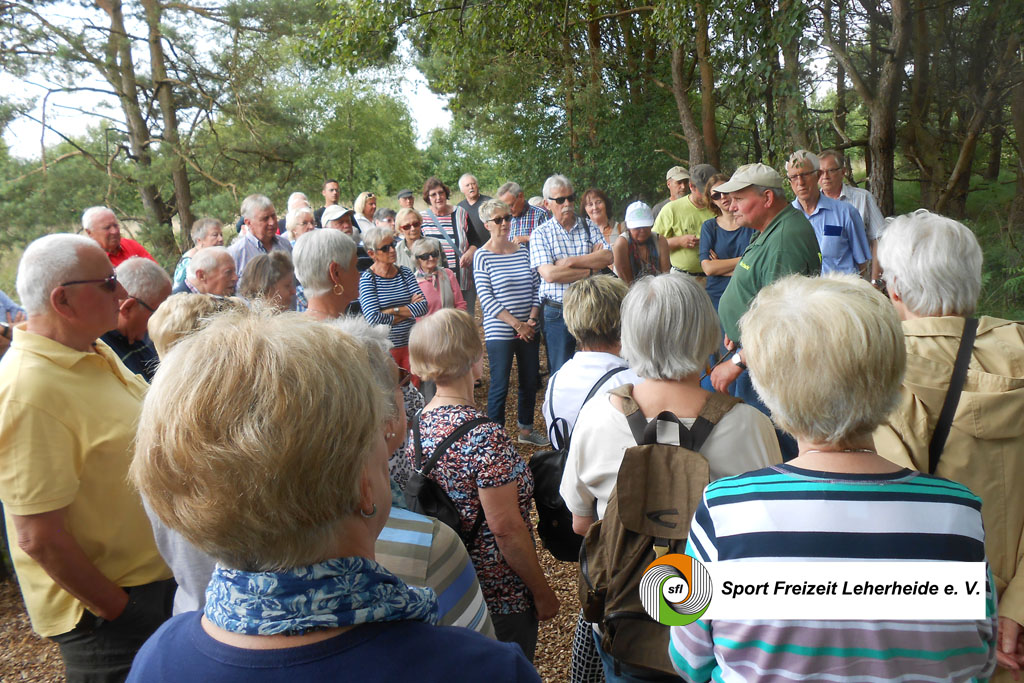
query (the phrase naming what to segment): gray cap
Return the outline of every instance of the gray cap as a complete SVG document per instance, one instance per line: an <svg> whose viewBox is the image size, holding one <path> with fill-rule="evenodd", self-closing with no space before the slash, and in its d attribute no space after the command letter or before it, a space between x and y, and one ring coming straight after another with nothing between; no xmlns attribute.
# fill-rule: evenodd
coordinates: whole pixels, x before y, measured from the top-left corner
<svg viewBox="0 0 1024 683"><path fill-rule="evenodd" d="M414 195L413 191L409 189L403 189L398 192L397 197L399 199L409 197L413 197Z"/></svg>
<svg viewBox="0 0 1024 683"><path fill-rule="evenodd" d="M779 189L783 187L782 176L772 168L762 163L755 163L741 166L734 173L729 181L715 188L720 192L736 192L752 185Z"/></svg>
<svg viewBox="0 0 1024 683"><path fill-rule="evenodd" d="M700 164L691 168L690 182L695 188L697 192L703 192L709 179L719 171L710 164Z"/></svg>

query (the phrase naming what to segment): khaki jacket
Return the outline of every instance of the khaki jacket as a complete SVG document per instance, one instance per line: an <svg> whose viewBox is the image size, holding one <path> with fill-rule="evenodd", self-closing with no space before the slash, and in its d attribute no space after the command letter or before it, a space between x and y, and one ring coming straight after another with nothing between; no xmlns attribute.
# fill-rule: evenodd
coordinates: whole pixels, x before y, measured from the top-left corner
<svg viewBox="0 0 1024 683"><path fill-rule="evenodd" d="M1024 624L1024 571L1018 571L1024 552L1022 537L1024 530L1024 324L982 316L965 384L936 475L964 484L984 502L982 511L986 534L986 550L999 594L999 615ZM907 367L899 406L873 435L878 453L898 464L928 472L928 447L944 401L965 319L951 316L923 318L903 321L907 354Z"/></svg>

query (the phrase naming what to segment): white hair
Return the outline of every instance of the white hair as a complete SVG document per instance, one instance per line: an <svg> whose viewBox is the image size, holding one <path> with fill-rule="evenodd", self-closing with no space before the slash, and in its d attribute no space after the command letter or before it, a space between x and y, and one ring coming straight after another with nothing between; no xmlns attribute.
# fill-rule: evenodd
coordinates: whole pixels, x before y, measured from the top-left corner
<svg viewBox="0 0 1024 683"><path fill-rule="evenodd" d="M61 283L71 278L81 260L80 256L83 249L98 249L105 254L96 242L85 236L66 233L44 235L30 243L24 252L20 261L16 277L16 289L28 316L45 315L51 310L50 294Z"/></svg>
<svg viewBox="0 0 1024 683"><path fill-rule="evenodd" d="M570 194L574 193L574 187L571 181L565 175L555 174L545 180L542 190L542 194L545 199L551 199L554 191L559 188L568 190Z"/></svg>
<svg viewBox="0 0 1024 683"><path fill-rule="evenodd" d="M962 223L920 208L913 213L895 218L888 224L878 242L878 257L889 292L899 296L909 311L919 316L971 315L975 310L980 293L983 257L981 248L974 233Z"/></svg>
<svg viewBox="0 0 1024 683"><path fill-rule="evenodd" d="M231 258L230 253L226 247L209 247L199 251L192 257L187 266L186 273L187 279L194 282L198 271L209 272L216 268L223 254Z"/></svg>
<svg viewBox="0 0 1024 683"><path fill-rule="evenodd" d="M287 202L287 206L290 210L296 202L300 200L308 206L309 204L308 198L305 193L297 191L290 194Z"/></svg>
<svg viewBox="0 0 1024 683"><path fill-rule="evenodd" d="M811 152L806 150L796 150L789 158L786 166L793 166L797 167L810 166L812 171L816 171L820 170L820 160L818 156Z"/></svg>
<svg viewBox="0 0 1024 683"><path fill-rule="evenodd" d="M81 221L83 229L90 233L91 230L91 225L94 219L100 214L105 212L114 213L110 208L103 206L94 206L86 209L83 213Z"/></svg>
<svg viewBox="0 0 1024 683"><path fill-rule="evenodd" d="M371 325L361 316L341 316L328 323L353 338L366 353L368 358L370 371L382 392L391 397L397 385L395 370L396 365L390 352L393 345L389 338L390 327L386 325ZM404 405L399 405L391 401L391 417L396 417L400 410L404 410Z"/></svg>
<svg viewBox="0 0 1024 683"><path fill-rule="evenodd" d="M291 230L299 221L300 217L306 214L313 216L315 215L312 209L307 204L307 206L296 208L288 211L285 218L285 225L287 230Z"/></svg>
<svg viewBox="0 0 1024 683"><path fill-rule="evenodd" d="M441 245L439 240L431 237L424 237L414 242L410 250L410 251L413 256L418 256L433 251L440 253Z"/></svg>
<svg viewBox="0 0 1024 683"><path fill-rule="evenodd" d="M205 239L212 227L222 227L222 222L216 218L208 217L204 217L194 221L190 234L194 242Z"/></svg>
<svg viewBox="0 0 1024 683"><path fill-rule="evenodd" d="M243 199L240 209L240 213L243 219L253 219L257 213L273 206L273 203L267 196L259 194L251 194Z"/></svg>
<svg viewBox="0 0 1024 683"><path fill-rule="evenodd" d="M461 186L464 180L471 179L478 182L477 178L471 173L468 172L461 175L458 181L459 186L461 191Z"/></svg>
<svg viewBox="0 0 1024 683"><path fill-rule="evenodd" d="M333 283L329 275L330 264L334 263L347 272L357 251L356 242L348 235L338 230L322 229L309 231L298 238L292 252L295 274L301 284L307 297L321 296L332 290Z"/></svg>
<svg viewBox="0 0 1024 683"><path fill-rule="evenodd" d="M365 231L362 236L364 247L368 250L376 250L387 237L395 238L395 231L388 227L374 226Z"/></svg>
<svg viewBox="0 0 1024 683"><path fill-rule="evenodd" d="M164 289L168 289L172 282L166 271L158 264L146 258L135 256L124 261L115 268L115 272L119 281L130 297L137 298L149 305L158 298Z"/></svg>
<svg viewBox="0 0 1024 683"><path fill-rule="evenodd" d="M632 285L622 304L621 321L622 355L637 374L646 379L676 380L697 373L706 363L709 355L717 349L721 337L719 320L709 296L692 276L671 272L651 277L641 278Z"/></svg>

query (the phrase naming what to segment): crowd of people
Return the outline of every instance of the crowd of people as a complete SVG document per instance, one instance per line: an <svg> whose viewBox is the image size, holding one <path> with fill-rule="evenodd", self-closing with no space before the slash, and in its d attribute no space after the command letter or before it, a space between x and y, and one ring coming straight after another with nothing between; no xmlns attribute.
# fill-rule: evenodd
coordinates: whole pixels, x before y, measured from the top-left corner
<svg viewBox="0 0 1024 683"><path fill-rule="evenodd" d="M842 153L798 150L780 172L757 162L726 175L706 164L667 171L668 199L652 208L640 200L618 210L599 187L580 194L564 174L546 179L539 208L514 181L485 196L471 173L458 180L463 202L436 176L423 183L421 212L411 189L398 192L398 210L382 207L371 191L342 207L337 181L324 182L322 209L293 192L282 219L266 195L245 197L235 239L226 247L221 221L202 217L171 276L122 231L114 211L94 206L82 214L83 234L50 234L26 247L16 275L19 303L0 296L0 489L14 566L34 631L58 644L69 681L436 680L540 680L533 665L540 623L576 606L559 599L540 563L531 516L535 479L517 444L556 449L565 459L558 487L574 532L593 547L608 516L622 514L619 473L630 449L650 441L698 451L702 465L664 475L701 477L684 552L702 561L925 560L987 562L986 618L970 621L733 621L705 619L669 629L656 662L625 656L609 644L631 625L580 606L569 674L573 682L688 680L969 680L1016 677L1024 666L1023 507L1015 493L1024 439L1024 324L976 315L983 259L974 233L956 221L923 210L885 221L869 193L845 183ZM512 365L518 372L515 426L505 429ZM486 356L489 373L486 406L475 403ZM533 424L539 393L545 425Z"/></svg>

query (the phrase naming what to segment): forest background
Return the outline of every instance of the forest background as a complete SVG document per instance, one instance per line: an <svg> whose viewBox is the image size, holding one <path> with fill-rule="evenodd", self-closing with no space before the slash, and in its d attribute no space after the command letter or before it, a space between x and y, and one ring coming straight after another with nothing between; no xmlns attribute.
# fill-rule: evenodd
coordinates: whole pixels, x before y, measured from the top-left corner
<svg viewBox="0 0 1024 683"><path fill-rule="evenodd" d="M622 0L135 0L0 0L0 127L29 120L52 141L29 159L16 156L0 141L0 287L10 293L20 248L43 232L77 229L82 209L99 203L113 207L166 267L190 246L184 226L207 214L231 223L245 194L264 192L282 208L289 192L301 189L316 203L324 178L339 179L344 204L366 189L387 197L434 174L453 187L462 172L474 172L486 193L512 178L536 195L547 174L564 172L582 189L594 185L607 191L620 218L628 201L663 199L665 170L707 161L729 173L741 164L760 160L780 170L794 149L841 148L888 216L923 207L959 218L976 230L986 252L982 312L1024 318L1024 17L1015 1L917 0L651 0L643 5ZM422 71L431 90L447 98L452 122L418 146L412 113L399 92L410 64ZM94 119L85 135L60 129L57 106ZM49 103L56 93L74 95L73 105ZM43 85L46 95L30 98L28 84Z"/></svg>

